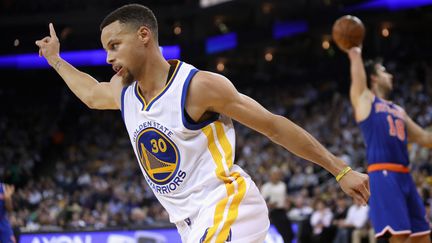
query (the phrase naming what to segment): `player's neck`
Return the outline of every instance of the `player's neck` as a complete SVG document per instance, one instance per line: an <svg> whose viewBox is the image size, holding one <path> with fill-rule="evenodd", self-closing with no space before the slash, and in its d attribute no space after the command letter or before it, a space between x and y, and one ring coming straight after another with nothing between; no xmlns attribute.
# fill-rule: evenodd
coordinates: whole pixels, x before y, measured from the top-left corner
<svg viewBox="0 0 432 243"><path fill-rule="evenodd" d="M382 89L376 88L375 89L374 87L373 92L378 98L385 100L388 100L389 94L390 93Z"/></svg>
<svg viewBox="0 0 432 243"><path fill-rule="evenodd" d="M145 96L152 96L152 94L157 93L165 87L166 82L169 71L170 65L163 57L160 53L154 53L154 55L147 57L147 61L143 65L142 70L137 77L138 83L141 93Z"/></svg>

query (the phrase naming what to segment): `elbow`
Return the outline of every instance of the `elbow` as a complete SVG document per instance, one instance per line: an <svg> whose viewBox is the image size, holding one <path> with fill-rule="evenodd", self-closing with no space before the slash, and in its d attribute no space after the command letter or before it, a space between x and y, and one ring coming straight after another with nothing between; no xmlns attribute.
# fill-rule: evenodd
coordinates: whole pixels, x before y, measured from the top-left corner
<svg viewBox="0 0 432 243"><path fill-rule="evenodd" d="M80 97L81 100L88 108L93 109L99 109L99 104L96 93L98 85L93 85L95 86L90 87L87 92Z"/></svg>
<svg viewBox="0 0 432 243"><path fill-rule="evenodd" d="M87 107L93 110L97 110L98 108L95 103L96 102L90 101L86 102L83 103L86 104Z"/></svg>
<svg viewBox="0 0 432 243"><path fill-rule="evenodd" d="M91 99L87 99L89 100L83 100L83 102L88 108L93 109L97 109L97 107L96 102Z"/></svg>
<svg viewBox="0 0 432 243"><path fill-rule="evenodd" d="M82 99L82 101L88 108L93 109L100 109L100 105L98 101L94 96L95 95L90 94L88 95Z"/></svg>
<svg viewBox="0 0 432 243"><path fill-rule="evenodd" d="M84 102L85 101L83 101L88 108L95 110L106 110L119 109L113 103L109 103L104 100L93 99L89 99Z"/></svg>
<svg viewBox="0 0 432 243"><path fill-rule="evenodd" d="M432 133L427 133L422 136L422 137L418 142L420 145L425 147L432 148Z"/></svg>

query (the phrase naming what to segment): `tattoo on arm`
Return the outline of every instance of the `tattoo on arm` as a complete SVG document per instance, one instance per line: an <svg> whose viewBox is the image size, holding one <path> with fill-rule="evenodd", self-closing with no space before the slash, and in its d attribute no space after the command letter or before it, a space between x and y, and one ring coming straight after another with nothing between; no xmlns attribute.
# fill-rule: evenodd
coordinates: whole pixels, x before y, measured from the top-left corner
<svg viewBox="0 0 432 243"><path fill-rule="evenodd" d="M58 71L62 64L60 60L59 60L55 63L54 68L54 69Z"/></svg>

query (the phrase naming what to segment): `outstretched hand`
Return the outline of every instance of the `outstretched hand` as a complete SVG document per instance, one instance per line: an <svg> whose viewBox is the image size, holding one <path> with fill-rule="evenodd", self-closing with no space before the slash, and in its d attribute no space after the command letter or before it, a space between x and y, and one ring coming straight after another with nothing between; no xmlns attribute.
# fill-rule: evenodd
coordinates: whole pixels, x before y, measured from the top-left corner
<svg viewBox="0 0 432 243"><path fill-rule="evenodd" d="M51 66L55 63L52 63L54 57L58 57L59 55L60 45L59 40L56 34L54 27L52 23L50 23L49 26L50 36L47 36L42 39L35 42L36 44L39 48L39 56L44 56L47 60L48 62Z"/></svg>
<svg viewBox="0 0 432 243"><path fill-rule="evenodd" d="M360 173L352 170L348 172L345 176L343 176L339 182L340 185L343 191L348 195L352 197L356 204L366 205L368 201L370 196L369 177L367 174Z"/></svg>

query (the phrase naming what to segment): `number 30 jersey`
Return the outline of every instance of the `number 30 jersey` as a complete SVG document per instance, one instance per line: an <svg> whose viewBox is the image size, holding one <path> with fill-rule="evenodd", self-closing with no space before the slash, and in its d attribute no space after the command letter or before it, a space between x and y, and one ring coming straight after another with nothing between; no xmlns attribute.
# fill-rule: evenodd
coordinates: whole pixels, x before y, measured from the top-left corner
<svg viewBox="0 0 432 243"><path fill-rule="evenodd" d="M224 116L215 114L213 118L201 123L195 123L189 118L185 110L186 94L191 80L199 70L188 64L180 61L168 61L174 68L164 89L154 98L147 103L141 94L136 81L123 89L121 99L121 111L131 142L142 172L146 180L158 199L170 215L170 222L179 222L198 213L199 209L207 204L229 201L232 207L237 207L250 183L250 178L240 167L233 165L235 146L235 134L233 125L231 120ZM230 196L238 200L228 200Z"/></svg>
<svg viewBox="0 0 432 243"><path fill-rule="evenodd" d="M369 165L377 163L393 163L408 166L409 162L407 147L407 132L405 124L405 113L403 109L394 103L383 100L375 96L371 109L370 115L364 120L359 123L359 125L364 137L367 149L367 158Z"/></svg>

